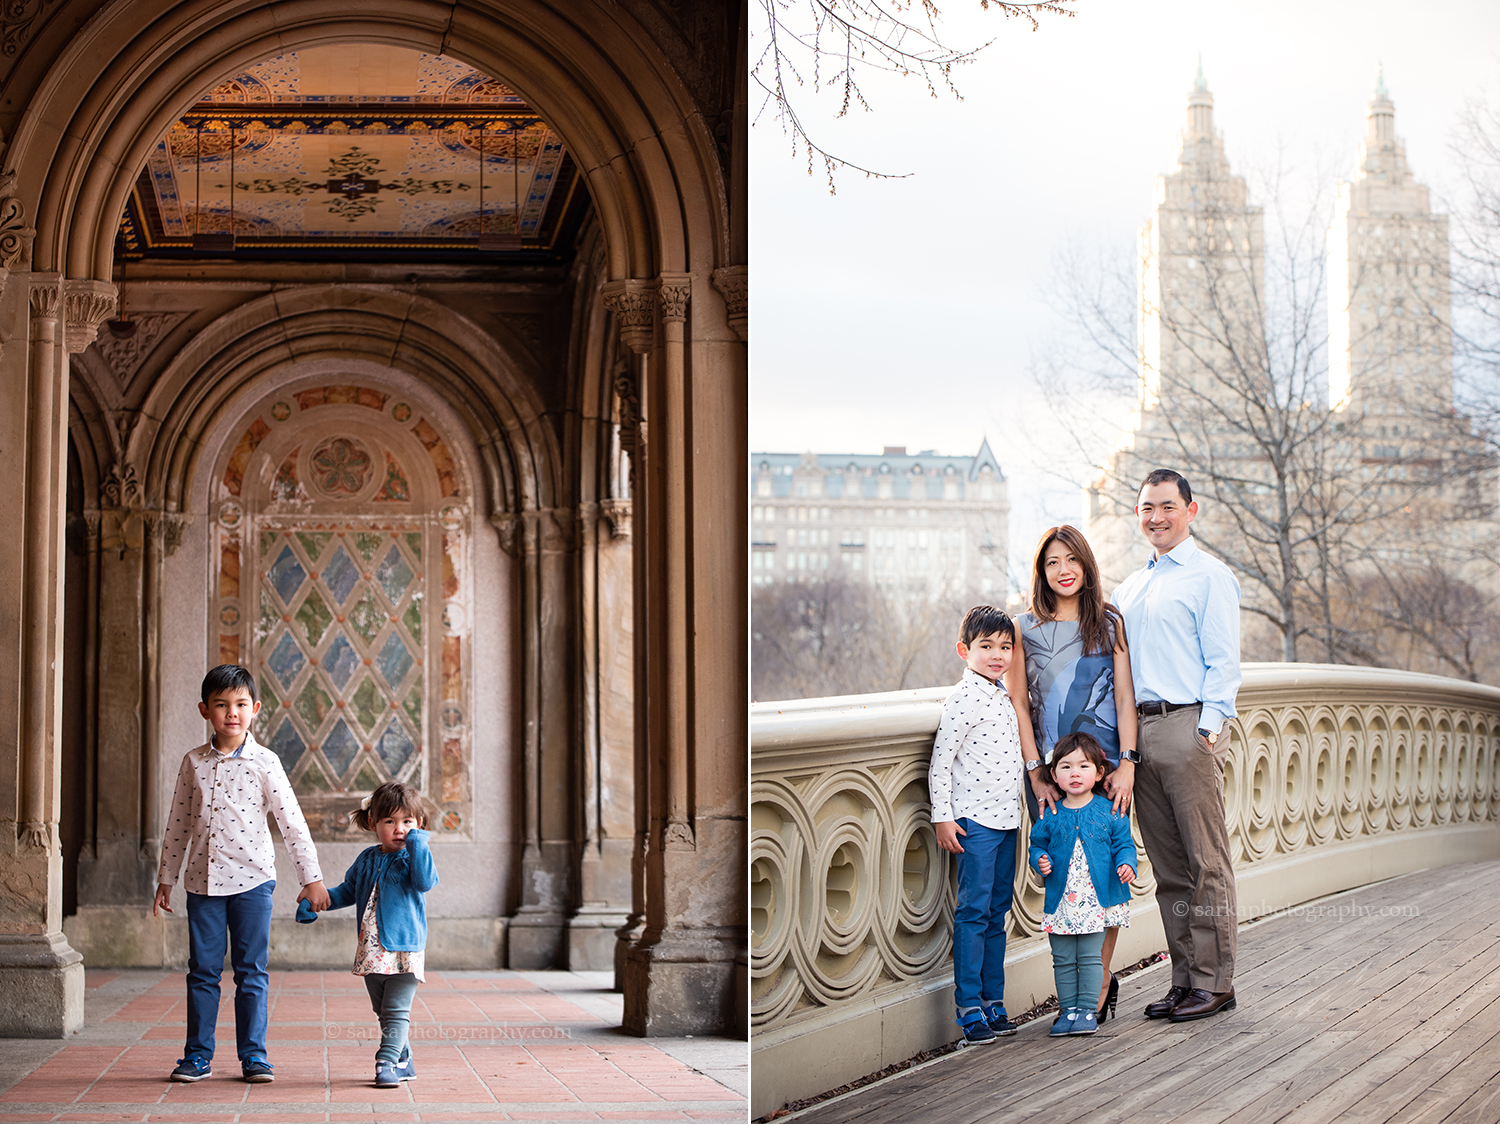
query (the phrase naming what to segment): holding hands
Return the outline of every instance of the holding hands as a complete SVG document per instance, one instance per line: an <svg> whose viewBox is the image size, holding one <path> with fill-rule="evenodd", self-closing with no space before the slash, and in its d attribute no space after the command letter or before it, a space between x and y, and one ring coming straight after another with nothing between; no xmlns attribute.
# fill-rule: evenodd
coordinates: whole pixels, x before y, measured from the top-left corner
<svg viewBox="0 0 1500 1124"><path fill-rule="evenodd" d="M304 886L297 900L301 901L306 900L315 912L319 912L329 909L331 905L330 896L322 881L315 881Z"/></svg>

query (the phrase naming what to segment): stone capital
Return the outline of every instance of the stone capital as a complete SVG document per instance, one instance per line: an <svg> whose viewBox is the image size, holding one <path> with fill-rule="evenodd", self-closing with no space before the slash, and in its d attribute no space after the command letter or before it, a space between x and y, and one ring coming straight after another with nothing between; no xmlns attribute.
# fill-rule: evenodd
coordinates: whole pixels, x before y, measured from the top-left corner
<svg viewBox="0 0 1500 1124"><path fill-rule="evenodd" d="M653 341L657 291L657 283L647 280L627 279L607 282L603 287L602 294L605 305L616 317L621 341L638 355L650 351Z"/></svg>
<svg viewBox="0 0 1500 1124"><path fill-rule="evenodd" d="M520 546L523 520L520 514L507 512L490 515L490 522L497 532L501 548L508 556L515 557Z"/></svg>
<svg viewBox="0 0 1500 1124"><path fill-rule="evenodd" d="M662 273L658 280L658 300L664 322L681 322L685 320L687 309L691 296L691 276L683 273Z"/></svg>
<svg viewBox="0 0 1500 1124"><path fill-rule="evenodd" d="M143 504L144 497L134 466L127 463L123 464L117 461L109 467L101 488L102 506L110 508L140 508Z"/></svg>
<svg viewBox="0 0 1500 1124"><path fill-rule="evenodd" d="M628 540L631 534L632 510L632 503L631 499L611 498L603 501L600 505L601 514L610 527L611 537L618 540Z"/></svg>
<svg viewBox="0 0 1500 1124"><path fill-rule="evenodd" d="M743 265L718 268L712 272L711 281L714 287L725 298L727 322L741 340L748 340L748 269Z"/></svg>
<svg viewBox="0 0 1500 1124"><path fill-rule="evenodd" d="M116 310L117 287L109 282L79 279L69 279L64 282L65 347L70 354L82 353L95 341L100 327Z"/></svg>
<svg viewBox="0 0 1500 1124"><path fill-rule="evenodd" d="M31 286L29 296L32 316L36 319L57 319L61 305L62 291L61 275L56 272L31 274Z"/></svg>

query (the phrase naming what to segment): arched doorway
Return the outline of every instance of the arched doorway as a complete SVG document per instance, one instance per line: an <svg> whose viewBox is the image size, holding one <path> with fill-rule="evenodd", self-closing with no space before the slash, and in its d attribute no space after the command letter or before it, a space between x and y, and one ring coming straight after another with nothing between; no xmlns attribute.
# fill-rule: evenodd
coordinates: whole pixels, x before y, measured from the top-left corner
<svg viewBox="0 0 1500 1124"><path fill-rule="evenodd" d="M108 5L68 41L38 36L33 67L11 72L19 105L6 166L18 170L0 202L0 249L11 279L0 312L16 330L0 357L24 392L25 527L11 618L29 643L20 660L16 869L30 881L4 903L27 966L0 961L0 987L49 988L58 1003L31 1031L66 1030L77 1004L76 959L61 931L65 861L77 869L69 934L94 957L171 961L173 934L142 915L140 890L152 882L165 776L200 732L174 708L201 663L233 652L252 662L281 710L263 732L291 768L333 851L341 805L385 775L419 776L441 805L456 866L487 887L453 928L454 946L519 967L614 962L637 1033L723 1028L742 1016L744 803L743 658L743 258L739 12L650 32L621 12L488 5L347 19L311 2L172 9L139 0ZM474 72L443 87L517 99L546 126L488 130L462 118L434 152L510 162L511 241L482 241L498 182L464 214L444 209L466 181L369 162L371 146L387 146L392 104L265 103L271 128L313 119L330 167L360 147L344 176L264 175L265 138L229 119L225 161L204 136L232 98L249 105L255 65L356 42L413 50ZM377 244L419 230L422 246L328 249L304 198L321 192L318 204ZM575 225L537 189L557 148L569 153L586 206ZM185 151L199 164L189 244L158 185ZM69 557L85 650L61 661L59 564ZM94 337L116 306L116 246L140 255L125 289L133 336ZM706 35L719 84L661 61ZM363 203L383 192L406 227L368 231ZM63 459L71 436L75 553L65 555ZM78 722L64 723L59 699L75 687L85 702ZM473 237L479 257L456 261L442 243ZM63 769L63 731L78 746Z"/></svg>

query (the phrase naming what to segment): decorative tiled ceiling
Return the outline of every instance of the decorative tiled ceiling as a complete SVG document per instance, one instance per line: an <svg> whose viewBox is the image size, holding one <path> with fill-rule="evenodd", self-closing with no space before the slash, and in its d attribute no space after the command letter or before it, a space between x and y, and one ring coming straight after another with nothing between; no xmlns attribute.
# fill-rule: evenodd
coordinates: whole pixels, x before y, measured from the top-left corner
<svg viewBox="0 0 1500 1124"><path fill-rule="evenodd" d="M357 45L301 51L260 62L221 84L169 130L147 161L122 220L121 237L127 256L340 256L350 251L417 256L468 252L563 257L589 203L574 164L557 134L504 84L452 59L384 46Z"/></svg>

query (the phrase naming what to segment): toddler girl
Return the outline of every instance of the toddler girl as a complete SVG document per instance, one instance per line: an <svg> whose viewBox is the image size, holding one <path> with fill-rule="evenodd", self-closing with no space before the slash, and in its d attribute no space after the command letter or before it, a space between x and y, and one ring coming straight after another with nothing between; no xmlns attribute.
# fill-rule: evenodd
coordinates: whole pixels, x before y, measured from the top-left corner
<svg viewBox="0 0 1500 1124"><path fill-rule="evenodd" d="M407 1042L411 1005L418 981L424 981L424 953L427 930L424 894L439 882L429 847L424 800L416 790L401 782L381 784L350 818L361 829L373 832L378 842L361 853L347 872L341 885L329 889L330 909L356 905L361 919L353 973L363 977L383 1034L376 1056L376 1087L393 1088L416 1075ZM299 906L299 920L312 920L311 912Z"/></svg>
<svg viewBox="0 0 1500 1124"><path fill-rule="evenodd" d="M1094 1034L1098 1029L1095 1003L1102 987L1101 951L1107 926L1128 925L1129 884L1134 881L1137 856L1127 816L1116 813L1107 799L1094 795L1111 767L1100 743L1088 734L1075 733L1059 739L1049 768L1054 781L1064 794L1054 813L1043 815L1030 831L1029 862L1046 879L1043 931L1050 935L1060 1013L1051 1030L1051 1036Z"/></svg>

